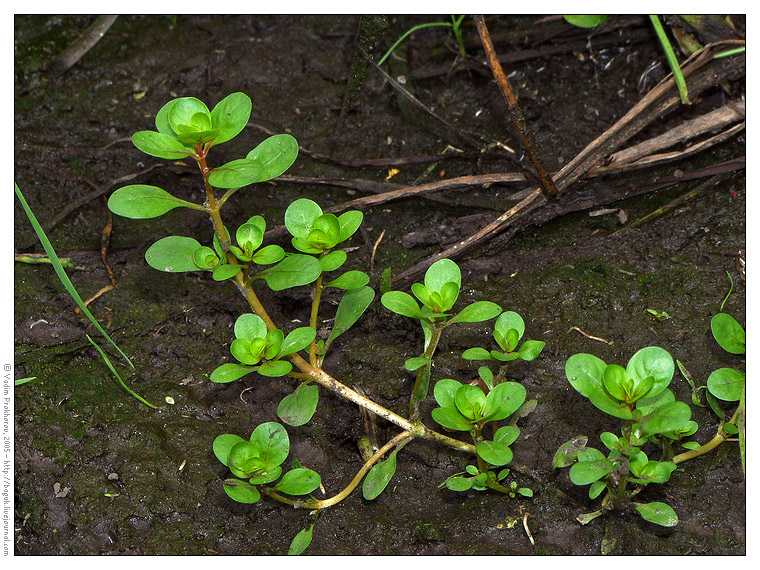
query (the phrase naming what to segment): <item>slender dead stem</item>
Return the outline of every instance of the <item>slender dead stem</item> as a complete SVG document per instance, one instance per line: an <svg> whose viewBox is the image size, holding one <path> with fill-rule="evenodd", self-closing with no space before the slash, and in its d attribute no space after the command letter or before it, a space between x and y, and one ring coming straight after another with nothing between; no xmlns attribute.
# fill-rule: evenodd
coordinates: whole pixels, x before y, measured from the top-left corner
<svg viewBox="0 0 760 570"><path fill-rule="evenodd" d="M511 119L518 132L521 143L536 171L542 190L547 198L557 196L558 190L543 161L534 138L528 127L527 122L510 87L505 74L496 54L483 15L476 15L474 19L488 60L494 76L506 101Z"/></svg>

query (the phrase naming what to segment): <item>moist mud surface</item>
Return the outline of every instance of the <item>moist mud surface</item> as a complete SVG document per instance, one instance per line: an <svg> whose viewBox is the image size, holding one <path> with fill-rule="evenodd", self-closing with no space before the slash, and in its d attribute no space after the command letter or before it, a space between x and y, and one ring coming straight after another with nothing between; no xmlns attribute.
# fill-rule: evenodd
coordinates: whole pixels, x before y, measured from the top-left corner
<svg viewBox="0 0 760 570"><path fill-rule="evenodd" d="M575 518L599 507L551 461L559 445L578 435L588 435L590 446L603 449L597 435L618 426L570 387L563 370L566 359L580 351L623 365L638 349L656 344L671 352L702 384L714 368L744 366L714 343L709 324L734 281L724 309L744 324L746 287L736 268L736 253L745 247L745 179L742 171L665 216L621 232L620 211L632 222L648 214L699 183L688 182L606 207L615 211L600 217L583 210L522 231L507 242L493 241L457 260L463 270L463 301L490 300L525 317L527 337L548 343L539 359L510 367L509 378L522 383L538 406L518 424L523 432L513 447L519 485L533 489L533 498L510 498L489 492L454 493L438 485L472 461L463 454L416 439L399 453L397 472L384 494L369 503L358 492L319 515L308 554L655 554L732 555L745 553L745 485L738 446L729 442L703 457L683 463L667 484L646 486L639 499L670 503L681 521L671 529L649 524L632 511L613 512L582 527ZM256 424L276 420L276 404L296 387L296 381L251 376L224 386L211 383L207 375L229 356L233 322L248 306L232 285L215 283L208 274L161 274L146 265L142 254L156 240L173 233L209 242L212 228L202 214L180 209L152 221L114 219L107 259L119 285L90 303L90 309L135 365L133 372L112 351L108 353L127 385L160 409L149 409L123 390L84 335L99 336L79 314L49 265L15 263L15 376L37 378L15 389L15 552L22 555L86 554L237 555L284 554L296 533L313 522L308 513L264 499L253 506L234 503L221 488L227 472L210 451L215 436L227 432L247 437ZM44 66L92 22L90 17L24 16L15 21L15 178L43 226L78 199L129 175L188 200L202 201L198 173L188 166L143 171L161 161L140 153L128 140L134 131L152 129L155 112L174 96L195 96L212 105L230 92L243 91L254 100L250 126L215 154L216 165L243 156L270 132L291 132L305 149L341 160L319 160L302 152L289 176L413 184L468 174L515 171L503 153L465 148L455 129L519 147L501 96L488 71L447 71L458 55L448 28L419 30L391 57L391 74L456 129L442 125L398 95L378 72L369 68L337 131L353 60L358 17L120 17L99 43L62 77L51 78ZM510 63L507 72L550 171L558 169L620 117L666 74L654 35L600 49L586 48ZM395 274L471 233L510 207L521 186L493 185L386 203L366 210L363 230L350 241L349 267L369 272L376 290L385 267ZM421 352L422 336L415 322L387 312L377 301L355 328L339 338L324 367L345 384L358 386L396 413L405 413L413 379L403 362ZM364 426L358 408L321 389L319 408L309 425L289 429L292 457L321 473L328 497L345 487L362 464L356 443ZM101 234L109 219L104 197L96 197L70 212L48 232L59 256L72 259L69 275L85 300L110 283L101 258ZM362 195L351 187L280 180L239 191L223 213L230 228L259 213L274 228L291 200L307 196L328 207ZM490 345L491 323L451 327L441 341L432 378L475 379L478 366L460 358L465 348ZM685 163L604 179L603 184L637 187L664 176L743 156L744 140L740 136ZM307 289L276 294L261 286L256 292L285 330L308 320L309 296ZM450 146L467 151L435 162L386 166L341 166L339 161L437 155ZM537 17L488 19L499 52L526 48L500 38L532 26ZM14 210L16 252L42 252L18 201ZM384 50L409 27L436 17L391 17L379 44ZM708 409L692 406L700 444L712 438L719 421ZM670 387L681 401L691 402L690 386L677 372ZM471 54L482 57L472 24L465 28ZM725 95L718 88L699 101L702 110ZM432 397L423 403L423 421L432 428ZM671 125L698 111L682 109L666 119ZM328 297L322 325L329 329L334 306ZM666 311L670 318L659 320L646 310ZM380 425L389 439L396 428Z"/></svg>

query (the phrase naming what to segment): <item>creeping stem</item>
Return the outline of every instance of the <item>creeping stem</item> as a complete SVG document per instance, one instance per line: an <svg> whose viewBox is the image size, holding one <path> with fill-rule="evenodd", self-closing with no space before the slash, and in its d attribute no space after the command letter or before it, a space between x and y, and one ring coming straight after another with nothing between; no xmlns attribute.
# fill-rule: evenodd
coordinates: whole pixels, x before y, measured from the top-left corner
<svg viewBox="0 0 760 570"><path fill-rule="evenodd" d="M269 488L265 487L260 488L261 492L274 499L297 508L320 509L326 508L334 505L340 502L351 494L374 464L386 454L391 449L396 446L402 445L415 436L409 432L405 430L393 438L380 449L363 465L349 485L339 493L332 497L324 500L311 499L303 500L286 497Z"/></svg>
<svg viewBox="0 0 760 570"><path fill-rule="evenodd" d="M676 464L698 457L707 453L714 449L725 441L730 437L723 428L723 424L722 422L715 436L708 442L695 450L689 450L676 456L671 460ZM738 406L728 423L735 423L741 408L742 407Z"/></svg>

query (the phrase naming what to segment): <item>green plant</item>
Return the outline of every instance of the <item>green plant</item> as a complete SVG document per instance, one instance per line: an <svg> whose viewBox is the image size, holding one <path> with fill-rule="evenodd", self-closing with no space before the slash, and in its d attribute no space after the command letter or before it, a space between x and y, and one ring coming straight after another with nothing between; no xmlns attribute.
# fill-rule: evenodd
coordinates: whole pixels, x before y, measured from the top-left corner
<svg viewBox="0 0 760 570"><path fill-rule="evenodd" d="M382 65L404 39L416 31L422 29L432 27L449 27L451 28L457 42L460 57L465 57L466 53L463 40L461 28L465 15L456 16L451 14L449 22L430 22L421 24L414 26L405 32L389 49L378 62L378 65Z"/></svg>
<svg viewBox="0 0 760 570"><path fill-rule="evenodd" d="M361 482L364 498L375 499L395 474L397 453L412 439L421 438L478 456L478 482L511 495L530 495L530 490L499 485L509 471L491 474L490 465L504 466L511 460L509 446L520 431L512 425L497 429L491 442L484 439L482 425L509 417L525 402L525 389L515 382L490 383L487 394L478 388L486 408L480 411L464 409L474 445L429 429L421 420L419 405L427 395L435 351L443 330L454 324L482 322L499 316L502 308L490 301L476 301L451 314L461 289L461 270L452 260L441 260L429 268L422 283L413 284L412 291L422 305L406 292L386 291L381 303L390 310L419 320L426 338L422 355L407 360L407 368L418 373L410 399L409 417L401 416L342 383L323 369L324 358L334 341L355 324L376 297L366 273L354 269L335 274L348 260L343 248L364 220L361 212L351 211L336 216L309 199L297 199L286 208L284 221L294 252L288 252L278 244L264 245L267 222L259 215L251 216L232 233L225 226L220 210L240 188L275 178L287 170L296 159L299 144L289 135L272 135L242 158L212 168L206 160L212 148L233 138L244 129L252 108L250 99L243 93L232 93L210 110L203 102L191 97L176 98L162 107L155 118L156 131L141 131L132 136L135 147L152 156L168 159L189 158L198 164L206 199L203 203L188 202L152 185L129 185L114 191L107 204L114 213L133 219L155 218L181 206L208 215L215 231L205 246L191 236L166 236L149 247L144 257L149 265L165 273L208 272L213 281L234 283L251 310L236 318L230 352L235 361L223 363L210 373L211 382L230 383L251 374L297 382L295 389L278 404L277 415L284 424L295 427L306 424L317 410L320 386L399 427L401 431L375 450L346 487L331 497L317 500L311 493L321 485L321 476L292 459L289 471L282 469L290 450L288 434L281 423L267 422L255 427L248 441L235 434L219 435L213 443L214 454L234 475L223 483L227 496L241 503L257 503L263 495L285 504L317 512L344 500ZM255 290L263 282L274 292L295 287L309 287L312 301L307 325L285 330L275 325ZM342 291L331 332L325 340L316 338L323 293L328 287ZM313 524L295 537L289 551L297 554L310 544ZM526 361L541 351L518 351Z"/></svg>
<svg viewBox="0 0 760 570"><path fill-rule="evenodd" d="M615 508L624 508L630 505L646 520L664 526L674 526L679 518L670 506L661 502L640 503L631 501L647 484L666 483L677 466L672 457L672 445L696 431L696 424L691 421L691 410L687 404L675 400L674 393L667 388L674 374L674 362L669 353L660 347L647 347L634 354L625 368L616 364L608 364L592 354L577 354L570 357L566 364L566 376L571 385L597 408L624 422L619 434L604 431L599 438L608 450L606 454L597 449L577 444L577 438L562 445L554 456L553 467L570 467L570 480L577 485L589 485L589 497L594 500L604 493L601 508L597 511L579 516L578 521L584 524ZM658 460L650 459L644 449L647 443L660 444L663 456Z"/></svg>
<svg viewBox="0 0 760 570"><path fill-rule="evenodd" d="M681 373L692 388L692 403L702 407L709 406L721 421L716 434L710 441L678 456L674 460L683 461L705 454L725 441L732 441L734 435L739 443L743 469L746 469L746 386L746 373L729 367L724 367L714 370L708 377L706 384L699 387L680 361L676 361ZM733 355L744 355L746 351L746 336L744 328L731 316L725 313L717 313L711 320L711 331L715 340L722 349ZM726 416L718 400L728 402L739 402L730 418ZM706 404L701 401L700 394L703 389L705 393Z"/></svg>

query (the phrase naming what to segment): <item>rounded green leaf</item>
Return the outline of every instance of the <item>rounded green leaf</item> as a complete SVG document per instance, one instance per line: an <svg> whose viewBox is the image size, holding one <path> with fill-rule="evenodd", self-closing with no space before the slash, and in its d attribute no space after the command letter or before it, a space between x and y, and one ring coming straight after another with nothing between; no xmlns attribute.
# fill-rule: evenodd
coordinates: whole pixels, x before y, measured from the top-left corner
<svg viewBox="0 0 760 570"><path fill-rule="evenodd" d="M566 363L565 371L569 382L577 391L589 399L596 407L609 414L622 419L631 419L632 415L628 407L613 400L606 394L603 382L603 375L607 365L600 359L593 355L580 353L571 356Z"/></svg>
<svg viewBox="0 0 760 570"><path fill-rule="evenodd" d="M276 265L259 273L254 276L255 279L264 279L269 287L274 291L278 291L290 288L309 284L313 282L321 275L322 271L321 265L317 259L309 255L294 254L287 257Z"/></svg>
<svg viewBox="0 0 760 570"><path fill-rule="evenodd" d="M261 177L261 166L254 162L246 159L236 159L212 170L209 174L208 181L213 187L224 189L237 188L241 188L260 181Z"/></svg>
<svg viewBox="0 0 760 570"><path fill-rule="evenodd" d="M347 258L346 252L341 250L335 250L323 255L318 258L323 271L326 272L333 271L341 267L345 262Z"/></svg>
<svg viewBox="0 0 760 570"><path fill-rule="evenodd" d="M249 478L249 482L254 485L257 485L269 483L279 478L282 472L282 468L279 466L269 466L264 470L257 471L253 476Z"/></svg>
<svg viewBox="0 0 760 570"><path fill-rule="evenodd" d="M520 347L518 354L520 358L525 361L530 361L539 356L546 344L544 341L530 340L526 340Z"/></svg>
<svg viewBox="0 0 760 570"><path fill-rule="evenodd" d="M634 503L635 508L644 519L655 524L667 527L671 527L677 525L679 521L675 511L667 504L660 502L651 502L646 504Z"/></svg>
<svg viewBox="0 0 760 570"><path fill-rule="evenodd" d="M731 316L725 313L717 313L711 320L711 330L716 341L723 349L732 354L745 354L746 350L746 336L744 328Z"/></svg>
<svg viewBox="0 0 760 570"><path fill-rule="evenodd" d="M525 387L518 383L514 382L502 382L494 387L489 393L486 399L483 417L491 421L497 421L508 417L520 408L526 399L527 393Z"/></svg>
<svg viewBox="0 0 760 570"><path fill-rule="evenodd" d="M282 399L277 408L277 414L279 418L287 424L296 427L306 424L312 418L317 406L319 397L318 389L317 385L311 384L302 384L297 387L295 391Z"/></svg>
<svg viewBox="0 0 760 570"><path fill-rule="evenodd" d="M274 488L276 490L289 495L303 495L311 493L321 485L321 478L318 473L310 469L304 468L297 468L287 472Z"/></svg>
<svg viewBox="0 0 760 570"><path fill-rule="evenodd" d="M426 272L424 280L424 284L430 292L440 292L443 286L447 283L452 282L456 284L458 290L461 286L461 272L457 264L449 259L441 259L430 266Z"/></svg>
<svg viewBox="0 0 760 570"><path fill-rule="evenodd" d="M320 206L311 200L303 198L291 203L286 210L284 217L284 223L290 234L295 238L306 239L313 227L314 221L323 214Z"/></svg>
<svg viewBox="0 0 760 570"><path fill-rule="evenodd" d="M462 415L470 420L479 420L485 416L486 402L486 396L479 387L471 385L462 385L457 391L455 395L454 400L457 409Z"/></svg>
<svg viewBox="0 0 760 570"><path fill-rule="evenodd" d="M381 298L381 302L388 310L401 315L413 318L420 318L422 314L419 306L412 296L404 292L398 291L391 291L384 294Z"/></svg>
<svg viewBox="0 0 760 570"><path fill-rule="evenodd" d="M327 283L324 287L334 287L346 290L351 290L363 287L369 282L369 276L364 272L356 270L351 270L344 273L337 278Z"/></svg>
<svg viewBox="0 0 760 570"><path fill-rule="evenodd" d="M452 476L446 480L445 484L447 488L453 491L459 492L463 492L471 489L475 481L474 477L466 477Z"/></svg>
<svg viewBox="0 0 760 570"><path fill-rule="evenodd" d="M260 500L260 493L256 487L238 479L229 479L224 482L223 488L229 497L237 502L245 504L254 504Z"/></svg>
<svg viewBox="0 0 760 570"><path fill-rule="evenodd" d="M465 350L462 355L462 358L469 360L492 360L491 354L487 349L475 347Z"/></svg>
<svg viewBox="0 0 760 570"><path fill-rule="evenodd" d="M280 348L279 354L277 356L278 359L297 352L306 348L313 342L316 336L316 331L311 327L299 327L288 334L285 338Z"/></svg>
<svg viewBox="0 0 760 570"><path fill-rule="evenodd" d="M313 523L309 528L299 531L291 543L288 550L288 555L299 555L306 550L312 541L314 525Z"/></svg>
<svg viewBox="0 0 760 570"><path fill-rule="evenodd" d="M267 470L271 469L282 464L289 454L289 439L285 428L277 422L266 422L256 427L252 433L250 439L251 444L255 447L259 456L263 461L266 466Z"/></svg>
<svg viewBox="0 0 760 570"><path fill-rule="evenodd" d="M708 378L707 382L707 386L710 392L716 397L725 401L738 401L742 398L742 393L745 387L745 373L729 368L721 368L712 372Z"/></svg>
<svg viewBox="0 0 760 570"><path fill-rule="evenodd" d="M244 223L236 230L236 240L238 244L244 251L252 253L260 247L263 241L263 237L264 233L258 225L250 223Z"/></svg>
<svg viewBox="0 0 760 570"><path fill-rule="evenodd" d="M273 361L271 362L265 362L258 367L257 371L259 375L270 377L280 377L286 375L292 371L292 364L287 361Z"/></svg>
<svg viewBox="0 0 760 570"><path fill-rule="evenodd" d="M471 431L474 427L471 421L466 418L456 409L442 407L433 409L431 413L434 420L439 424L445 428L458 431Z"/></svg>
<svg viewBox="0 0 760 570"><path fill-rule="evenodd" d="M299 148L296 139L292 136L288 134L277 134L269 137L262 142L247 154L246 159L255 163L259 166L261 174L257 182L261 182L273 179L279 176L289 169L295 161L297 157Z"/></svg>
<svg viewBox="0 0 760 570"><path fill-rule="evenodd" d="M651 412L640 419L638 423L641 432L645 435L652 435L674 431L685 425L691 419L691 409L686 403L678 401L662 404Z"/></svg>
<svg viewBox="0 0 760 570"><path fill-rule="evenodd" d="M594 28L604 23L608 17L607 15L564 15L564 19L571 25L582 28Z"/></svg>
<svg viewBox="0 0 760 570"><path fill-rule="evenodd" d="M494 441L508 446L515 442L518 437L520 433L520 429L516 426L511 425L507 425L502 427L497 430L494 436Z"/></svg>
<svg viewBox="0 0 760 570"><path fill-rule="evenodd" d="M194 97L183 97L175 99L168 111L168 121L173 131L179 135L182 132L200 132L210 130L212 125L211 115L205 103Z"/></svg>
<svg viewBox="0 0 760 570"><path fill-rule="evenodd" d="M264 247L255 252L251 259L255 263L259 265L268 265L279 262L281 260L285 257L285 253L282 247L276 244L272 244Z"/></svg>
<svg viewBox="0 0 760 570"><path fill-rule="evenodd" d="M111 195L108 201L108 207L114 214L133 219L146 219L158 217L178 207L190 207L196 209L202 209L198 205L176 198L162 189L154 186L146 185L130 185L118 189Z"/></svg>
<svg viewBox="0 0 760 570"><path fill-rule="evenodd" d="M264 338L267 333L267 326L261 317L252 313L244 313L237 318L234 327L234 333L236 338L240 338L250 340L257 338Z"/></svg>
<svg viewBox="0 0 760 570"><path fill-rule="evenodd" d="M156 116L155 121L157 131L162 134L168 135L176 139L176 135L169 122L169 112L178 99L173 99L165 104L159 111Z"/></svg>
<svg viewBox="0 0 760 570"><path fill-rule="evenodd" d="M501 307L495 303L488 301L478 301L470 304L463 309L453 318L448 323L463 322L472 323L485 321L495 317L501 313Z"/></svg>
<svg viewBox="0 0 760 570"><path fill-rule="evenodd" d="M593 500L597 498L606 488L607 486L606 482L602 481L596 481L590 485L589 492L589 498Z"/></svg>
<svg viewBox="0 0 760 570"><path fill-rule="evenodd" d="M149 247L145 254L145 258L148 264L155 269L166 272L179 272L198 271L199 269L193 259L194 252L202 246L197 240L192 238L179 236L169 236L159 240Z"/></svg>
<svg viewBox="0 0 760 570"><path fill-rule="evenodd" d="M198 268L206 270L210 270L214 268L218 265L220 260L212 248L206 246L202 246L193 253L193 259Z"/></svg>
<svg viewBox="0 0 760 570"><path fill-rule="evenodd" d="M249 366L245 366L235 363L225 363L216 368L210 375L210 381L217 383L228 383L239 379L255 370L255 369Z"/></svg>
<svg viewBox="0 0 760 570"><path fill-rule="evenodd" d="M405 368L410 371L415 371L424 366L429 362L429 359L421 356L417 357L410 358L405 361Z"/></svg>
<svg viewBox="0 0 760 570"><path fill-rule="evenodd" d="M649 397L653 396L659 393L667 387L671 381L675 370L675 365L672 356L665 350L659 347L646 347L635 353L628 363L626 369L628 373L634 380L636 385L649 377L653 377L653 384L647 395Z"/></svg>
<svg viewBox="0 0 760 570"><path fill-rule="evenodd" d="M230 452L233 446L245 440L241 437L234 434L223 434L216 437L212 445L214 454L223 465L228 466L228 460Z"/></svg>
<svg viewBox="0 0 760 570"><path fill-rule="evenodd" d="M600 459L589 461L579 461L572 465L569 474L571 481L576 485L587 485L599 480L609 474L614 468L613 463L602 456Z"/></svg>
<svg viewBox="0 0 760 570"><path fill-rule="evenodd" d="M438 404L443 408L450 408L455 409L455 397L457 392L462 385L460 382L452 379L442 379L435 384L434 391L434 397Z"/></svg>
<svg viewBox="0 0 760 570"><path fill-rule="evenodd" d="M362 491L363 495L366 500L373 500L383 492L395 473L397 461L396 460L397 451L394 451L387 460L376 463L370 470L363 482Z"/></svg>
<svg viewBox="0 0 760 570"><path fill-rule="evenodd" d="M488 463L495 466L504 466L511 462L513 458L513 453L509 446L499 442L493 441L483 441L476 444L476 451L478 455L482 459Z"/></svg>
<svg viewBox="0 0 760 570"><path fill-rule="evenodd" d="M355 210L345 212L338 217L340 228L340 243L350 238L357 230L360 226L363 220L363 212L356 210Z"/></svg>
<svg viewBox="0 0 760 570"><path fill-rule="evenodd" d="M242 270L242 266L235 264L225 264L215 268L212 274L212 278L216 281L222 281L233 278Z"/></svg>
<svg viewBox="0 0 760 570"><path fill-rule="evenodd" d="M180 160L192 154L192 150L181 143L176 137L171 135L153 131L138 131L132 137L132 141L134 146L146 154L159 158L174 160Z"/></svg>
<svg viewBox="0 0 760 570"><path fill-rule="evenodd" d="M213 145L221 144L233 138L243 130L249 120L252 108L252 103L250 98L245 93L237 92L229 95L217 104L211 112L211 121L213 128L218 129L218 136L213 140Z"/></svg>
<svg viewBox="0 0 760 570"><path fill-rule="evenodd" d="M229 453L228 464L231 472L237 477L246 478L264 467L264 463L260 455L257 451L256 446L247 441L243 440L232 446Z"/></svg>
<svg viewBox="0 0 760 570"><path fill-rule="evenodd" d="M525 324L523 318L517 313L513 311L506 311L500 315L494 326L494 335L502 349L506 351L510 350L506 345L501 347L502 343L498 341L500 337L506 340L510 330L516 330L517 334L515 344L523 337L525 329ZM499 337L496 333L497 333L501 336Z"/></svg>

